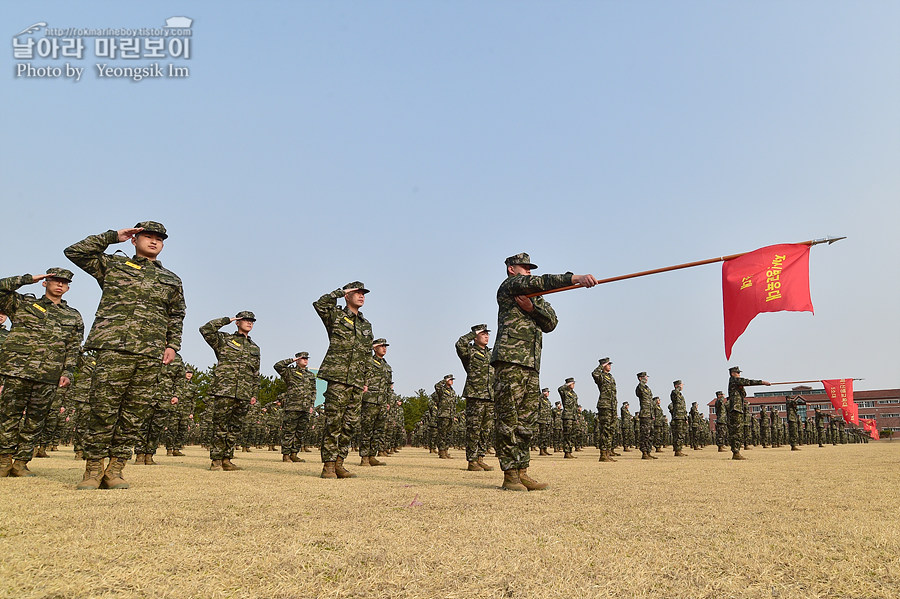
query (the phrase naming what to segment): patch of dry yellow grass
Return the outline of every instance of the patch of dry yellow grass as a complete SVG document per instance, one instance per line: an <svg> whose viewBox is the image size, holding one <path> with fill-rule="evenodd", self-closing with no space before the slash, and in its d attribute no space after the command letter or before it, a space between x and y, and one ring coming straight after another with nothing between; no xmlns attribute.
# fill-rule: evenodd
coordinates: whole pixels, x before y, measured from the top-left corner
<svg viewBox="0 0 900 599"><path fill-rule="evenodd" d="M466 599L481 597L762 598L782 597L895 598L900 592L900 442L871 444L748 451L749 461L733 462L712 447L675 460L669 450L650 463L633 451L612 464L597 463L597 451L589 448L564 462L560 454L533 459L530 474L552 484L544 493L500 492L501 472L468 473L460 451L451 462L408 447L379 468L359 468L355 459L347 463L360 477L349 480L321 480L317 453L304 464L281 463L279 454L263 451L236 455L245 472L209 472L203 450L189 447L186 458L156 457L161 466L128 466L124 473L133 488L123 491L73 491L84 466L67 449L30 463L38 478L0 480L0 597L53 599L105 597L158 598L444 597Z"/></svg>

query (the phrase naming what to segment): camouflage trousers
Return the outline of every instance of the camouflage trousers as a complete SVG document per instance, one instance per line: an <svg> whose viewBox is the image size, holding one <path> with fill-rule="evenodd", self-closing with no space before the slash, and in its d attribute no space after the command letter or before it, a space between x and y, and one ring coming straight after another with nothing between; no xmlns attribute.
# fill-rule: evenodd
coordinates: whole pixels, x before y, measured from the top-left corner
<svg viewBox="0 0 900 599"><path fill-rule="evenodd" d="M111 457L130 458L134 447L140 443L140 427L145 420L157 395L162 363L159 358L108 350L98 350L91 385L88 414L84 432L84 458L97 460Z"/></svg>
<svg viewBox="0 0 900 599"><path fill-rule="evenodd" d="M789 443L793 448L800 443L799 434L798 432L799 428L799 422L788 420L788 437Z"/></svg>
<svg viewBox="0 0 900 599"><path fill-rule="evenodd" d="M160 444L160 440L166 427L169 417L169 412L165 406L161 405L152 405L145 419L140 428L140 437L139 441L135 446L135 453L154 455Z"/></svg>
<svg viewBox="0 0 900 599"><path fill-rule="evenodd" d="M683 448L685 441L685 432L687 420L677 418L672 420L672 436L673 452L680 452Z"/></svg>
<svg viewBox="0 0 900 599"><path fill-rule="evenodd" d="M309 424L309 412L307 408L302 410L285 410L282 414L282 421L280 445L282 454L287 455L301 451L303 446L305 445L304 440ZM273 435L275 430L273 426Z"/></svg>
<svg viewBox="0 0 900 599"><path fill-rule="evenodd" d="M616 425L616 419L612 410L608 408L598 409L598 423L597 427L598 439L598 448L602 451L612 451L614 444L614 436Z"/></svg>
<svg viewBox="0 0 900 599"><path fill-rule="evenodd" d="M445 451L449 450L450 442L452 434L452 418L448 417L437 417L436 440L435 444L439 451Z"/></svg>
<svg viewBox="0 0 900 599"><path fill-rule="evenodd" d="M723 418L721 422L718 418L716 421L716 444L719 446L723 446L729 443L728 436L728 428L724 418Z"/></svg>
<svg viewBox="0 0 900 599"><path fill-rule="evenodd" d="M729 414L728 426L730 446L733 453L739 452L743 445L743 434L744 428L743 424L744 414L741 412L731 410L727 413Z"/></svg>
<svg viewBox="0 0 900 599"><path fill-rule="evenodd" d="M537 370L514 364L501 362L495 367L495 446L501 469L505 471L511 469L524 469L529 466L531 439L536 428L536 421L541 397L539 375Z"/></svg>
<svg viewBox="0 0 900 599"><path fill-rule="evenodd" d="M39 441L57 385L50 384L13 377L0 377L0 454L12 454L15 460L31 461L35 446Z"/></svg>
<svg viewBox="0 0 900 599"><path fill-rule="evenodd" d="M466 461L476 461L486 455L493 424L493 401L475 398L466 398L465 410L466 430Z"/></svg>
<svg viewBox="0 0 900 599"><path fill-rule="evenodd" d="M387 406L378 403L370 402L363 402L360 414L360 431L359 454L361 458L368 457L376 457L378 452L384 450L384 436L387 412Z"/></svg>
<svg viewBox="0 0 900 599"><path fill-rule="evenodd" d="M628 423L621 426L621 430L622 442L623 448L633 447L636 446L634 437L634 433L633 428L630 421Z"/></svg>
<svg viewBox="0 0 900 599"><path fill-rule="evenodd" d="M70 412L70 418L73 424L73 445L74 451L83 451L83 438L85 425L89 411L89 404L85 402L77 401L73 402L68 412Z"/></svg>
<svg viewBox="0 0 900 599"><path fill-rule="evenodd" d="M361 404L362 389L329 380L324 395L324 418L322 443L320 451L322 462L333 462L338 458L345 459L349 453L351 441L358 426Z"/></svg>
<svg viewBox="0 0 900 599"><path fill-rule="evenodd" d="M770 445L769 430L767 426L763 425L760 428L760 444L764 446Z"/></svg>
<svg viewBox="0 0 900 599"><path fill-rule="evenodd" d="M65 419L64 413L59 410L63 407L63 394L56 391L47 412L47 417L40 437L39 444L47 447L59 444Z"/></svg>
<svg viewBox="0 0 900 599"><path fill-rule="evenodd" d="M241 399L211 395L212 405L206 409L212 409L212 436L209 447L210 460L232 459L234 455L234 450L241 432L244 421L250 407L250 399Z"/></svg>
<svg viewBox="0 0 900 599"><path fill-rule="evenodd" d="M571 453L576 445L577 426L574 419L562 419L562 426L563 430L562 435L562 445L564 453Z"/></svg>
<svg viewBox="0 0 900 599"><path fill-rule="evenodd" d="M639 418L639 447L642 453L650 453L653 446L653 436L654 422L653 418Z"/></svg>
<svg viewBox="0 0 900 599"><path fill-rule="evenodd" d="M175 409L169 413L166 425L166 447L170 450L178 450L183 449L190 420L186 411L182 409Z"/></svg>
<svg viewBox="0 0 900 599"><path fill-rule="evenodd" d="M823 444L827 442L825 431L825 427L817 427L816 431L817 435L816 436L818 444Z"/></svg>
<svg viewBox="0 0 900 599"><path fill-rule="evenodd" d="M546 450L551 444L551 427L550 423L543 423L539 422L538 424L537 443L538 447Z"/></svg>
<svg viewBox="0 0 900 599"><path fill-rule="evenodd" d="M437 428L436 423L433 425L428 425L426 434L427 440L427 445L430 450L436 449L437 435Z"/></svg>

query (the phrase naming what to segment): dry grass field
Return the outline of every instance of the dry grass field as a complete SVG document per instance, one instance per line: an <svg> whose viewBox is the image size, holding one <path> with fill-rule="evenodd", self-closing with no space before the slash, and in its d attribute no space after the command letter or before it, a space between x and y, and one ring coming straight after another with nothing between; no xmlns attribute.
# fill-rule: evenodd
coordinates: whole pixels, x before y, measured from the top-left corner
<svg viewBox="0 0 900 599"><path fill-rule="evenodd" d="M655 462L640 461L638 452L627 453L614 464L599 464L595 448L578 453L579 459L563 461L561 454L533 459L530 474L553 483L548 491L528 493L501 492L499 472L469 473L458 450L453 461L439 460L421 449L407 448L388 459L388 467L362 469L348 460L358 479L321 481L316 453L306 464L283 464L274 452L237 453L242 472L210 472L201 448L188 448L186 458L156 457L161 466L127 466L125 473L133 488L121 491L73 491L83 468L68 448L31 463L38 478L0 480L0 555L0 597L20 599L117 598L170 598L441 597L465 599L482 597L761 598L895 598L900 596L900 442L822 448L750 450L748 461L733 462L712 447L675 460L668 449Z"/></svg>

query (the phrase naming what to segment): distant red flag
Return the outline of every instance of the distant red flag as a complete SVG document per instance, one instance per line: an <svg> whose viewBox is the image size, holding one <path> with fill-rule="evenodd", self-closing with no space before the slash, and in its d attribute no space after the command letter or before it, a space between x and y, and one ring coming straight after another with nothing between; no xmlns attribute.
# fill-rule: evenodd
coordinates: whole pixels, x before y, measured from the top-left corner
<svg viewBox="0 0 900 599"><path fill-rule="evenodd" d="M877 422L873 419L862 419L860 420L865 432L866 431L873 440L880 440L880 435L877 429Z"/></svg>
<svg viewBox="0 0 900 599"><path fill-rule="evenodd" d="M756 315L765 312L790 311L813 311L809 287L809 245L799 244L781 244L762 248L724 262L722 272L725 348L726 359L730 359L733 345Z"/></svg>
<svg viewBox="0 0 900 599"><path fill-rule="evenodd" d="M854 403L850 403L843 411L843 415L845 422L852 424L859 425L859 409L858 405Z"/></svg>

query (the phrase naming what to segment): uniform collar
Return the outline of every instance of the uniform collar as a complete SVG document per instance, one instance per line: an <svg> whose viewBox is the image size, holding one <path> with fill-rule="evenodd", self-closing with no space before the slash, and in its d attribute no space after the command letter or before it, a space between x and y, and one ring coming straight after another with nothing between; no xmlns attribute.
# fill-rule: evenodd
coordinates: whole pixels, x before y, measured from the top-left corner
<svg viewBox="0 0 900 599"><path fill-rule="evenodd" d="M158 260L152 260L148 258L140 256L136 254L132 256L132 261L137 262L135 263L150 264L162 268L162 263Z"/></svg>

